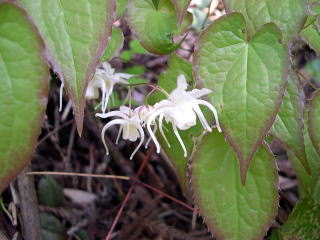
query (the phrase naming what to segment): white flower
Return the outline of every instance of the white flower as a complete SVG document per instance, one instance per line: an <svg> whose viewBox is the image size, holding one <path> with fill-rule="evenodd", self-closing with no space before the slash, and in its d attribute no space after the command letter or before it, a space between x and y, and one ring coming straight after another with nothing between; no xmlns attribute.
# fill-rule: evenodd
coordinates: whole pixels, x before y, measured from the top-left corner
<svg viewBox="0 0 320 240"><path fill-rule="evenodd" d="M181 145L183 149L185 158L187 156L187 152L184 144L179 134L178 129L183 130L189 129L191 127L196 125L197 115L202 125L207 131L211 132L212 130L205 118L199 106L199 105L203 105L209 108L213 113L216 121L216 125L219 132L222 132L218 120L217 111L211 104L206 101L199 99L203 96L211 93L211 90L205 88L201 89L195 89L191 91L186 91L187 87L187 83L184 75L180 75L177 80L177 88L172 91L168 97L168 99L163 100L156 104L155 103L153 114L149 118L147 125L149 133L157 147L157 153L161 152L160 151L160 146L154 134L151 130L151 125L155 118L159 117L159 128L162 133L162 124L163 118L168 122L172 123L173 130Z"/></svg>
<svg viewBox="0 0 320 240"><path fill-rule="evenodd" d="M86 93L86 98L89 99L97 99L99 96L99 91L98 89L100 88L102 92L102 112L105 113L106 111L109 98L111 95L115 84L129 84L129 82L125 80L130 78L134 75L122 73L115 73L115 71L108 62L104 62L103 64L102 62L102 69L97 69L95 73L94 77L89 83Z"/></svg>
<svg viewBox="0 0 320 240"><path fill-rule="evenodd" d="M114 125L120 125L120 127L116 142L117 144L120 137L121 133L124 140L128 140L133 142L140 138L140 142L136 148L130 156L130 161L143 143L145 136L138 113L125 106L121 106L119 111L112 111L105 114L96 114L96 116L103 118L115 117L119 117L119 119L115 119L107 123L102 130L101 134L104 146L105 146L107 155L109 154L109 151L105 141L104 134L108 128Z"/></svg>

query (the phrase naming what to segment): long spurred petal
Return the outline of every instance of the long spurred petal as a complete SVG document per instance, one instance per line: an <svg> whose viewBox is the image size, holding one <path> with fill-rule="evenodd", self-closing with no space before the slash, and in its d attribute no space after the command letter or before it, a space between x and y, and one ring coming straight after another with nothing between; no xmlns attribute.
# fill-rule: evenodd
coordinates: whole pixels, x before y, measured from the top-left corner
<svg viewBox="0 0 320 240"><path fill-rule="evenodd" d="M117 119L113 120L107 123L103 128L101 134L102 141L104 146L106 150L106 154L109 155L109 151L106 143L105 140L104 136L107 129L112 126L118 124L123 125L121 124L125 124L126 121L122 119Z"/></svg>
<svg viewBox="0 0 320 240"><path fill-rule="evenodd" d="M210 132L212 131L211 128L207 122L204 115L203 114L198 104L194 102L192 104L193 111L194 110L199 118L201 123L203 127L203 128L208 129L206 130Z"/></svg>
<svg viewBox="0 0 320 240"><path fill-rule="evenodd" d="M146 149L147 149L150 142L152 138L150 137L152 136L150 136L146 143L145 148ZM155 134L157 130L157 126L156 124L153 130L153 134Z"/></svg>
<svg viewBox="0 0 320 240"><path fill-rule="evenodd" d="M172 147L171 146L164 133L163 128L163 120L164 116L162 113L159 118L159 129L161 134L168 146L168 147Z"/></svg>
<svg viewBox="0 0 320 240"><path fill-rule="evenodd" d="M59 100L59 112L63 111L62 110L62 103L63 93L64 83L62 82L60 87Z"/></svg>
<svg viewBox="0 0 320 240"><path fill-rule="evenodd" d="M123 126L120 126L117 138L115 144L116 142L116 146L118 144L121 134L123 130Z"/></svg>
<svg viewBox="0 0 320 240"><path fill-rule="evenodd" d="M130 158L130 160L132 160L134 155L136 154L136 153L143 143L145 136L144 137L144 132L141 126L139 125L137 125L137 128L140 134L140 141L138 145L131 155Z"/></svg>
<svg viewBox="0 0 320 240"><path fill-rule="evenodd" d="M218 115L216 109L209 103L203 100L196 100L198 104L204 105L208 107L213 113L216 121L216 125L219 132L223 131L221 130L218 118Z"/></svg>
<svg viewBox="0 0 320 240"><path fill-rule="evenodd" d="M187 151L185 146L180 136L176 126L174 126L176 125L172 123L172 126L175 134L178 139L178 140L180 143L183 149L184 153L184 157L187 157Z"/></svg>

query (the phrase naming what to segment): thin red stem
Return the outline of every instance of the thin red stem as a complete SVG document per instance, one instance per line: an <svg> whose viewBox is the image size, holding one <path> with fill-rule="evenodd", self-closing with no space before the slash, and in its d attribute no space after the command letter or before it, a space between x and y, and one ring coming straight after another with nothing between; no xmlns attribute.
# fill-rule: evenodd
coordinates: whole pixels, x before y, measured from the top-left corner
<svg viewBox="0 0 320 240"><path fill-rule="evenodd" d="M137 178L140 177L140 176L146 165L151 157L155 150L155 145L152 145L151 147L145 156L141 165L140 168L139 168L136 176Z"/></svg>
<svg viewBox="0 0 320 240"><path fill-rule="evenodd" d="M195 209L189 205L169 195L154 187L148 184L138 181L137 183L153 191L158 193L171 200L188 209L192 211L196 210Z"/></svg>
<svg viewBox="0 0 320 240"><path fill-rule="evenodd" d="M127 194L124 200L121 205L120 209L119 209L115 218L110 229L109 230L105 240L110 240L111 236L112 233L118 222L121 215L123 211L125 206L129 200L133 192L134 187L137 182L138 181L134 181L132 185L131 185ZM135 178L132 179L137 179L141 174L153 153L154 153L155 149L155 147L153 144L152 147L148 150L147 155L144 156L143 161L140 167L139 168Z"/></svg>
<svg viewBox="0 0 320 240"><path fill-rule="evenodd" d="M115 227L118 222L121 215L123 211L125 206L129 200L132 194L134 188L134 184L133 186L132 184L124 200L121 205L120 209L119 209L115 218L110 229L109 230L109 231L105 239L106 240L110 240L111 236L112 233Z"/></svg>

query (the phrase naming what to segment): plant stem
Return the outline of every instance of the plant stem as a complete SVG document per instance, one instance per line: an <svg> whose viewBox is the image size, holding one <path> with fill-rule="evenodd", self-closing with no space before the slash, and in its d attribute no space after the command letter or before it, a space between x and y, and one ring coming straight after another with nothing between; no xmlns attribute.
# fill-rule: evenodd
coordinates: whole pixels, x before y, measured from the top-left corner
<svg viewBox="0 0 320 240"><path fill-rule="evenodd" d="M138 181L137 183L153 191L158 193L171 200L188 209L191 211L194 211L195 209L187 204L169 195L154 187L148 184Z"/></svg>
<svg viewBox="0 0 320 240"><path fill-rule="evenodd" d="M71 176L86 177L103 178L112 179L116 179L128 181L130 180L130 177L125 176L109 175L92 174L78 173L57 172L56 172L28 172L27 175L48 175L65 176Z"/></svg>
<svg viewBox="0 0 320 240"><path fill-rule="evenodd" d="M129 200L131 196L135 185L136 185L137 181L133 181L133 184L131 185L129 190L124 200L121 205L120 209L119 209L115 218L110 229L109 230L105 240L110 240L111 236L112 233L119 220L120 217L123 211L125 206ZM137 179L141 174L153 153L154 153L155 149L155 147L153 144L152 146L148 151L144 158L142 163L138 170L137 174L136 175L133 179Z"/></svg>

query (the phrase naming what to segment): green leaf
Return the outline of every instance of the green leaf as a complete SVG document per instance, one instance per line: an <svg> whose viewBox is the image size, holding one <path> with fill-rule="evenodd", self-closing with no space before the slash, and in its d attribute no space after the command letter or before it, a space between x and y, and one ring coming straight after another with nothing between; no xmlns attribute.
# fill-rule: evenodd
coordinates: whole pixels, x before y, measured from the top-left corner
<svg viewBox="0 0 320 240"><path fill-rule="evenodd" d="M129 67L124 70L125 73L137 75L142 75L145 71L145 67L140 65L141 66L135 66ZM131 79L130 77L129 81L129 83Z"/></svg>
<svg viewBox="0 0 320 240"><path fill-rule="evenodd" d="M52 176L45 176L40 179L40 181L38 185L38 196L40 204L44 205L45 206L56 207L60 207L62 204L64 198L63 189Z"/></svg>
<svg viewBox="0 0 320 240"><path fill-rule="evenodd" d="M44 45L38 33L23 10L10 3L0 3L0 137L0 194L28 163L33 153L35 145L39 136L47 102L49 82L49 70L43 54L44 50Z"/></svg>
<svg viewBox="0 0 320 240"><path fill-rule="evenodd" d="M195 202L199 208L200 213L204 219L209 228L217 239L240 240L244 240L262 239L275 217L278 209L278 178L274 156L265 144L260 146L256 154L248 171L246 185L242 185L240 181L239 166L236 155L233 150L226 142L223 136L215 130L212 133L205 135L200 143L192 161L192 185L195 196Z"/></svg>
<svg viewBox="0 0 320 240"><path fill-rule="evenodd" d="M187 12L188 7L191 1L192 0L172 0L178 14L177 13L178 17L178 21L179 25L182 24L184 18Z"/></svg>
<svg viewBox="0 0 320 240"><path fill-rule="evenodd" d="M280 230L276 229L278 230L273 230L271 236L271 240L283 240L283 238L281 234Z"/></svg>
<svg viewBox="0 0 320 240"><path fill-rule="evenodd" d="M101 59L103 61L108 61L115 57L122 48L123 47L124 39L123 33L121 29L116 27L112 27L112 32L110 40L108 42L107 48L106 48L104 53Z"/></svg>
<svg viewBox="0 0 320 240"><path fill-rule="evenodd" d="M253 36L256 31L262 26L267 23L273 22L280 28L283 34L283 38L285 42L289 42L295 38L302 28L307 14L307 6L308 0L280 0L282 1L274 0L224 0L224 2L227 12L241 12L245 17L248 24L247 29L249 33L249 36Z"/></svg>
<svg viewBox="0 0 320 240"><path fill-rule="evenodd" d="M309 10L310 14L315 15L320 15L320 1L318 0L310 0L309 3Z"/></svg>
<svg viewBox="0 0 320 240"><path fill-rule="evenodd" d="M313 240L320 239L320 202L309 197L308 197L297 204L292 213L285 224L282 228L282 234L286 240L292 239L307 240Z"/></svg>
<svg viewBox="0 0 320 240"><path fill-rule="evenodd" d="M241 178L243 183L252 158L269 130L274 120L280 105L286 80L288 50L281 42L281 34L274 24L265 24L248 43L248 37L245 33L246 25L244 17L239 13L232 13L217 20L202 33L198 42L194 56L194 68L195 76L204 83L205 87L210 89L214 92L210 95L213 106L217 109L220 123L227 140L237 153L240 164Z"/></svg>
<svg viewBox="0 0 320 240"><path fill-rule="evenodd" d="M159 3L161 0L152 0L153 3L155 8L158 9Z"/></svg>
<svg viewBox="0 0 320 240"><path fill-rule="evenodd" d="M141 45L136 39L132 39L129 44L130 48L131 51L136 54L146 54L148 53Z"/></svg>
<svg viewBox="0 0 320 240"><path fill-rule="evenodd" d="M126 9L126 7L128 0L117 0L116 16L116 19L120 19L125 13Z"/></svg>
<svg viewBox="0 0 320 240"><path fill-rule="evenodd" d="M83 127L83 120L85 101L85 94L88 83L92 78L99 60L102 55L107 43L108 37L111 33L111 30L114 19L115 5L115 0L105 0L101 1L93 0L52 0L48 1L42 0L17 0L26 10L33 20L37 27L45 42L47 53L55 72L59 75L59 78L63 81L70 99L71 99L77 124L78 133L81 135Z"/></svg>
<svg viewBox="0 0 320 240"><path fill-rule="evenodd" d="M311 48L315 50L319 55L320 53L320 33L317 24L317 18L313 16L310 15L305 25L306 27L301 31L301 35L305 41L309 44ZM320 19L319 16L318 19Z"/></svg>
<svg viewBox="0 0 320 240"><path fill-rule="evenodd" d="M127 62L131 60L133 56L133 52L129 51L130 50L127 50L123 51L120 55L120 59L123 61Z"/></svg>
<svg viewBox="0 0 320 240"><path fill-rule="evenodd" d="M319 155L320 153L320 89L313 94L313 96L310 105L310 109L308 119L308 129L310 137L315 148Z"/></svg>
<svg viewBox="0 0 320 240"><path fill-rule="evenodd" d="M42 235L44 240L63 240L64 238L65 233L64 228L62 224L58 218L50 214L46 213L41 213L40 215L42 231Z"/></svg>
<svg viewBox="0 0 320 240"><path fill-rule="evenodd" d="M178 28L177 14L171 0L161 0L157 9L151 0L129 0L127 10L127 18L130 28L133 32L144 48L153 53L160 54L167 54L173 51L179 47L181 43L174 43L173 39L175 36L183 33L187 26L191 25L192 19L190 13L185 19L180 31Z"/></svg>
<svg viewBox="0 0 320 240"><path fill-rule="evenodd" d="M185 193L187 183L186 179L187 173L188 158L185 158L183 151L179 142L172 130L171 124L164 123L165 128L169 131L164 131L167 138L171 146L170 148L166 143L163 137L157 131L157 138L159 141L162 150L166 155L175 168L178 177L181 184L182 189ZM179 75L183 74L186 78L189 85L193 86L194 84L192 73L192 67L191 63L183 59L175 54L173 54L170 58L168 62L168 69L160 75L158 82L158 86L165 90L165 91L169 93L177 87L177 79ZM192 138L199 136L203 130L200 124L196 124L198 125L188 130L183 131L179 130L179 133L186 147L189 156L191 155L194 145L194 139ZM165 99L165 95L161 92L157 91L148 98L148 104L153 105L161 100Z"/></svg>
<svg viewBox="0 0 320 240"><path fill-rule="evenodd" d="M315 80L320 83L320 59L315 59L311 61L310 61L305 65L305 69L308 74Z"/></svg>
<svg viewBox="0 0 320 240"><path fill-rule="evenodd" d="M296 156L294 152L290 150L287 151L288 157L291 162L294 169L297 175L299 183L299 188L301 196L312 195L312 193L315 198L317 195L317 185L320 179L320 157L316 151L311 141L308 130L308 115L306 110L304 117L304 137L305 149L309 165L311 170L311 174L308 174L298 158Z"/></svg>
<svg viewBox="0 0 320 240"><path fill-rule="evenodd" d="M298 77L295 73L291 72L288 79L288 85L286 89L282 104L279 111L275 122L271 131L272 134L283 142L288 148L292 150L299 159L303 165L306 170L310 173L311 171L309 167L305 150L303 131L304 127L304 93Z"/></svg>

